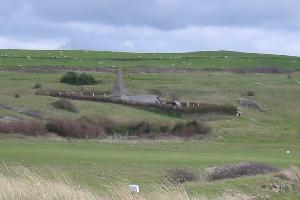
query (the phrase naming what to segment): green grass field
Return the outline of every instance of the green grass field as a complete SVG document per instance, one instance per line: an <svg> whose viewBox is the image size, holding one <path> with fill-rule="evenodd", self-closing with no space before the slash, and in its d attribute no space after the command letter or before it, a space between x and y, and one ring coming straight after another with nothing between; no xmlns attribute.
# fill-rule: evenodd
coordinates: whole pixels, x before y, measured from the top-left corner
<svg viewBox="0 0 300 200"><path fill-rule="evenodd" d="M239 74L223 72L198 71L189 73L125 73L124 78L126 87L131 94L153 94L158 93L165 98L177 96L184 100L196 100L201 102L218 103L232 103L238 105L238 98L250 98L265 104L267 108L267 112L261 112L242 107L243 118L225 116L208 122L213 126L213 133L200 140L185 141L181 140L145 141L114 141L107 139L102 141L92 140L74 140L43 138L17 138L5 136L1 136L0 143L0 160L10 165L22 164L30 168L51 169L59 169L66 173L76 182L98 189L112 183L136 183L141 185L142 191L148 192L154 189L154 184L163 182L166 170L175 167L193 169L197 174L202 175L207 167L228 163L243 161L261 162L279 167L300 166L300 103L300 73L295 71L289 79L287 74ZM88 66L109 66L136 67L140 65L158 67L171 67L173 62L179 67L244 67L277 66L290 69L299 69L300 58L294 57L226 52L206 52L179 54L145 54L79 51L37 51L1 50L1 67L28 66ZM52 108L51 103L58 99L52 97L36 96L33 87L36 83L41 83L45 89L63 89L78 88L84 86L71 86L59 83L62 72L52 73L14 72L0 71L0 102L41 112L47 118L69 117L74 119L83 116L94 117L108 117L120 120L137 120L162 121L171 122L188 119L183 117L179 118L113 104L77 101L72 101L81 112L73 113ZM190 193L219 194L228 189L238 190L249 194L268 193L262 190L261 185L270 181L277 181L272 175L252 177L246 177L212 182L200 181L183 184ZM87 87L101 91L110 91L113 87L115 75L109 72L88 72L104 83ZM270 199L296 199L300 196L298 192L280 193L269 193ZM31 119L31 117L0 108L0 116L10 116L22 119ZM61 59L48 59L52 56L60 56L60 53L68 57ZM255 93L255 97L244 97L248 90ZM14 94L19 94L21 98L15 98ZM291 154L287 155L285 150L290 150ZM182 65L190 62L192 65ZM30 59L26 58L30 54Z"/></svg>
<svg viewBox="0 0 300 200"><path fill-rule="evenodd" d="M300 64L300 57L271 55L268 55L252 53L245 53L225 51L221 51L181 53L136 53L114 52L81 51L73 51L63 50L59 51L37 50L32 51L28 50L0 50L0 66L8 67L17 66L28 66L32 67L36 66L41 67L61 66L66 67L104 67L121 66L125 68L140 67L140 66L161 67L177 67L200 68L223 68L228 67L233 68L238 67L281 67L291 69L299 68Z"/></svg>

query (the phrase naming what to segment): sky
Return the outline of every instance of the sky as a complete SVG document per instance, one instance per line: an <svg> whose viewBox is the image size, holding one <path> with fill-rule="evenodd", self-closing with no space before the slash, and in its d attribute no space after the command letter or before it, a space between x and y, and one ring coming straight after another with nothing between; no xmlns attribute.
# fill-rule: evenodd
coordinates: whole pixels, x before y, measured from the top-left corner
<svg viewBox="0 0 300 200"><path fill-rule="evenodd" d="M145 52L184 52L214 50L224 50L280 54L300 56L300 0L295 0L0 0L0 49L7 48L38 49L76 49Z"/></svg>

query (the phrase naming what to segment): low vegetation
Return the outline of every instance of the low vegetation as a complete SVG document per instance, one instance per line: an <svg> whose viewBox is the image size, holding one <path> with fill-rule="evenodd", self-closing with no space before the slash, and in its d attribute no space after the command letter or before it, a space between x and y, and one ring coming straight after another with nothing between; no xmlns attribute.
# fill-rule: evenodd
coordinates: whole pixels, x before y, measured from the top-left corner
<svg viewBox="0 0 300 200"><path fill-rule="evenodd" d="M97 82L93 76L89 74L85 73L67 72L65 75L64 74L60 80L61 83L64 83L72 85L93 85L97 83Z"/></svg>
<svg viewBox="0 0 300 200"><path fill-rule="evenodd" d="M40 121L28 120L30 121L24 121L8 122L10 123L4 122L0 122L0 133L15 134L15 133L20 134L22 134L28 136L43 136L47 134L47 132L45 128L43 123Z"/></svg>
<svg viewBox="0 0 300 200"><path fill-rule="evenodd" d="M133 193L129 191L127 184L121 184L113 186L111 184L107 190L101 192L92 190L89 187L77 185L64 174L56 174L53 169L52 175L47 177L40 175L37 172L24 167L18 167L16 168L8 168L0 170L0 200L24 199L37 200L62 199L71 200L71 199L90 200L112 200L116 199L129 200L143 200L147 199L152 200L208 200L204 195L193 196L189 195L185 189L179 185L157 185L156 190L149 194L142 193ZM213 199L217 200L250 200L251 198L245 194L237 192L232 192L228 193L224 193Z"/></svg>
<svg viewBox="0 0 300 200"><path fill-rule="evenodd" d="M199 134L204 135L209 133L212 128L204 122L194 120L194 121L184 123L180 122L173 124L143 121L130 121L122 122L106 118L95 120L83 117L76 120L72 120L67 118L50 120L45 124L41 121L23 120L25 121L9 122L0 122L0 133L13 133L22 134L30 136L38 136L45 135L48 133L54 133L61 137L72 138L84 138L82 139L97 138L99 139L107 137L107 135L111 135L118 134L129 137L132 136L158 136L161 134L167 134L182 137L189 138Z"/></svg>
<svg viewBox="0 0 300 200"><path fill-rule="evenodd" d="M35 83L35 86L34 84L33 89L38 89L42 88L42 84L40 83Z"/></svg>
<svg viewBox="0 0 300 200"><path fill-rule="evenodd" d="M187 123L181 122L176 123L171 132L175 135L177 136L186 137L191 137L195 135L196 134L200 134L204 135L208 133L212 130L211 126L210 126L206 123L199 121L193 120L195 121L185 122Z"/></svg>
<svg viewBox="0 0 300 200"><path fill-rule="evenodd" d="M214 167L207 169L207 173L208 179L213 181L223 179L235 178L243 176L252 176L262 174L274 173L279 171L279 169L269 165L257 163L237 163L233 164L229 164L221 166Z"/></svg>
<svg viewBox="0 0 300 200"><path fill-rule="evenodd" d="M47 131L55 133L60 136L70 138L82 138L86 139L93 138L103 138L107 135L106 134L105 130L103 129L101 125L94 123L85 118L81 118L81 119L74 121L67 119L59 119L53 120L47 123L45 127Z"/></svg>
<svg viewBox="0 0 300 200"><path fill-rule="evenodd" d="M191 171L186 169L172 168L173 169L169 169L167 172L166 178L172 183L179 183L181 184L185 182L188 182L197 180L198 177L196 176L194 172Z"/></svg>
<svg viewBox="0 0 300 200"><path fill-rule="evenodd" d="M72 112L78 112L78 111L75 106L72 102L66 99L60 99L52 103L53 106L58 109L61 109Z"/></svg>
<svg viewBox="0 0 300 200"><path fill-rule="evenodd" d="M255 96L255 92L253 91L247 91L247 96L251 96L249 97Z"/></svg>

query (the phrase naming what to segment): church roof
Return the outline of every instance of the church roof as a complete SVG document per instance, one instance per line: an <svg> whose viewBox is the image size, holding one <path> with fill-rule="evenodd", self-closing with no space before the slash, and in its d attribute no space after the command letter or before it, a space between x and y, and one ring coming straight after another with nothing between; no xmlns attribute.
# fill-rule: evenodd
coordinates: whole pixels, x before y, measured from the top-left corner
<svg viewBox="0 0 300 200"><path fill-rule="evenodd" d="M132 102L141 103L158 103L158 96L154 95L138 95L134 96L128 96L128 100Z"/></svg>

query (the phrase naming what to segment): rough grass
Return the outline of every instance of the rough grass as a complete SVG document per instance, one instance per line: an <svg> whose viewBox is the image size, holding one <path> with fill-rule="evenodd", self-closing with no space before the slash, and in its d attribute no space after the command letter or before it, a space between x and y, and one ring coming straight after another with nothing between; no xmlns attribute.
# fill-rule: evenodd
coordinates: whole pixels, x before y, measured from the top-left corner
<svg viewBox="0 0 300 200"><path fill-rule="evenodd" d="M119 185L111 185L108 187L106 192L96 192L87 187L83 187L72 182L66 175L57 173L53 176L49 178L41 175L36 172L24 167L18 167L2 169L0 172L0 199L3 200L28 199L33 200L47 200L58 199L73 200L77 199L84 200L111 200L115 199L130 200L143 200L147 199L152 200L203 200L208 199L204 196L191 197L183 187L171 185L156 186L156 191L149 194L142 193L136 194L130 192L127 187ZM214 199L231 200L244 200L251 199L250 197L244 194L236 192L232 192L231 194L225 193L220 196L214 198Z"/></svg>
<svg viewBox="0 0 300 200"><path fill-rule="evenodd" d="M281 179L289 181L296 185L298 185L299 188L300 186L300 172L298 168L294 167L290 168L281 170L277 175L276 173L276 177L280 178Z"/></svg>

